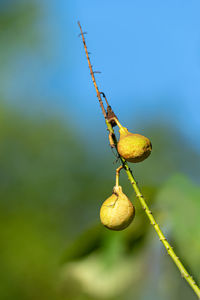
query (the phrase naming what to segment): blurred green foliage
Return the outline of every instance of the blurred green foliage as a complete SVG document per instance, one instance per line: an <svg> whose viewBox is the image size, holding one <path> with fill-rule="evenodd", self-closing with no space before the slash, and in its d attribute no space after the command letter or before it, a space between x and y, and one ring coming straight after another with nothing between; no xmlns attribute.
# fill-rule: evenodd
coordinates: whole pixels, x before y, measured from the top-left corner
<svg viewBox="0 0 200 300"><path fill-rule="evenodd" d="M6 67L8 62L15 57L16 53L25 47L31 50L35 47L40 40L40 34L36 25L40 12L39 8L36 1L28 0L30 1L18 0L2 0L0 3L0 31L1 53L0 59L1 65L1 72L4 71L4 67Z"/></svg>
<svg viewBox="0 0 200 300"><path fill-rule="evenodd" d="M122 232L110 232L101 225L99 219L99 209L102 203L112 192L116 164L111 153L107 154L96 136L91 143L86 144L84 139L71 124L54 115L47 117L43 120L37 115L28 115L13 108L1 96L0 107L0 265L0 298L8 300L45 300L73 299L77 300L102 299L135 299L142 300L195 299L193 293L183 280L175 267L166 254L140 206L126 178L126 174L122 174L120 181L124 191L136 206L136 217L131 226ZM198 167L200 156L180 135L170 124L163 124L161 120L155 120L153 124L138 124L138 132L143 133L152 139L153 151L151 157L142 164L134 165L134 173L140 184L146 198L173 246L186 265L198 280L200 244L200 224L199 217L200 203L199 172ZM9 57L9 51L15 52L18 46L26 45L27 28L30 32L38 12L38 8L33 1L0 1L0 20L1 34L0 38L4 48L1 55L1 61ZM97 153L93 146L95 142L100 148Z"/></svg>

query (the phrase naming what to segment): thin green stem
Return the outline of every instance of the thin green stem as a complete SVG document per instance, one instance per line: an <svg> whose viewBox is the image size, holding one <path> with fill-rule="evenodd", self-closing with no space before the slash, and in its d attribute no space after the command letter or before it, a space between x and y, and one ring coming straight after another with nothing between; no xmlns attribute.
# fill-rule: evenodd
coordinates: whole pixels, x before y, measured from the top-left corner
<svg viewBox="0 0 200 300"><path fill-rule="evenodd" d="M151 224L155 230L160 240L163 244L167 251L167 252L174 262L178 268L182 275L194 291L200 300L200 290L193 278L189 274L175 253L173 249L168 242L166 238L160 228L148 206L139 188L137 183L132 174L132 172L127 163L125 159L119 155L118 152L119 157L126 172L129 180L136 194L136 195L140 202ZM113 128L110 122L108 121L106 113L101 99L101 95L98 89L90 61L83 33L80 23L79 21L78 24L80 29L86 55L92 78L100 105L106 122L107 128L109 132L110 142L111 146L113 146L117 149L117 139L114 132ZM119 183L119 173L116 177L116 183ZM122 126L116 118L117 125L121 128ZM117 168L121 170L121 167Z"/></svg>
<svg viewBox="0 0 200 300"><path fill-rule="evenodd" d="M124 168L127 174L129 180L135 192L137 197L139 200L146 214L149 219L150 223L154 228L159 237L160 241L162 242L168 253L178 268L180 272L182 277L184 277L194 291L200 300L200 290L196 283L192 277L187 271L169 243L164 235L155 219L144 198L141 192L135 179L132 174L132 172L129 167L125 159L124 159L119 155L120 158L122 162ZM106 120L106 124L109 131L112 135L113 139L117 150L117 140L112 127L110 123Z"/></svg>

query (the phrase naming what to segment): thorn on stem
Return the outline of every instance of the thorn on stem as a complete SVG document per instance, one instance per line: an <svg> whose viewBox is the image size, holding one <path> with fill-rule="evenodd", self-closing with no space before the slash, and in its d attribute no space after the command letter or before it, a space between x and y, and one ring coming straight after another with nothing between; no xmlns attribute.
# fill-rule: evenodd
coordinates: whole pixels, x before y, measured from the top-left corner
<svg viewBox="0 0 200 300"><path fill-rule="evenodd" d="M79 34L78 37L82 36L83 33L83 35L87 34L87 32L83 32Z"/></svg>

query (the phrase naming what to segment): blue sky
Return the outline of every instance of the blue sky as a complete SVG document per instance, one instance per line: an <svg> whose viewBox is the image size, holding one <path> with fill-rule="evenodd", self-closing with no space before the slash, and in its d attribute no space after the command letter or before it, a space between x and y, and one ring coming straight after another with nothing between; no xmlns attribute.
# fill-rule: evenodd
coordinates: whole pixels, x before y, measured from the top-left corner
<svg viewBox="0 0 200 300"><path fill-rule="evenodd" d="M83 121L86 129L90 126L92 117L98 127L102 125L102 118L90 76L82 43L78 37L79 31L77 20L81 22L83 29L88 32L86 40L89 49L92 53L91 58L95 70L102 71L96 77L100 89L105 92L116 113L127 127L134 126L135 120L144 120L149 122L158 116L174 123L176 127L180 128L191 141L195 141L200 149L200 120L199 116L200 104L200 5L199 1L112 1L85 1L47 0L43 2L40 17L37 21L36 26L40 33L40 46L17 54L11 61L8 70L9 83L3 87L8 99L29 110L32 102L40 111L56 110L67 116L73 123L74 115Z"/></svg>

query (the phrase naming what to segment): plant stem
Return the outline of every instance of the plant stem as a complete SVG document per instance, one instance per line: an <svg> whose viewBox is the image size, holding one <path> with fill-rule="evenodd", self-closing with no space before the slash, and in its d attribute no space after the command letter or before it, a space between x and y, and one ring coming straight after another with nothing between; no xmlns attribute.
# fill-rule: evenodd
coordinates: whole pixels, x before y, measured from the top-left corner
<svg viewBox="0 0 200 300"><path fill-rule="evenodd" d="M185 278L185 279L189 284L192 288L200 300L200 290L193 278L189 274L176 254L164 235L155 219L144 198L141 192L135 179L132 174L132 172L127 163L125 159L124 159L119 155L120 158L122 162L124 168L128 176L128 178L136 194L136 195L140 202L146 214L149 219L151 224L154 228L159 237L160 241L162 242L168 253L178 268L181 273L181 276ZM108 121L106 121L107 127L110 133L112 133L113 139L116 146L117 146L117 140L113 129L111 125Z"/></svg>
<svg viewBox="0 0 200 300"><path fill-rule="evenodd" d="M78 22L78 25L80 29L83 42L86 55L90 71L90 72L94 86L96 91L97 97L99 101L102 111L102 112L104 116L105 119L107 115L106 114L105 108L104 108L100 93L96 82L94 74L90 60L89 55L86 44L84 36L84 34L81 27L80 22Z"/></svg>
<svg viewBox="0 0 200 300"><path fill-rule="evenodd" d="M132 172L127 163L125 159L119 155L118 152L119 157L126 172L129 180L146 214L149 219L151 224L155 230L160 240L163 244L167 251L167 252L174 262L178 268L182 275L194 291L200 300L200 290L196 283L192 277L187 271L169 243L160 228L148 206L139 188L137 183L132 174ZM115 147L117 151L117 139L114 132L113 128L110 122L108 121L106 112L101 99L101 95L98 89L90 61L83 33L80 23L79 21L78 24L80 29L83 42L90 71L92 78L100 104L110 136L111 136ZM118 182L119 171L120 171L122 167L119 167L116 171L116 182Z"/></svg>

